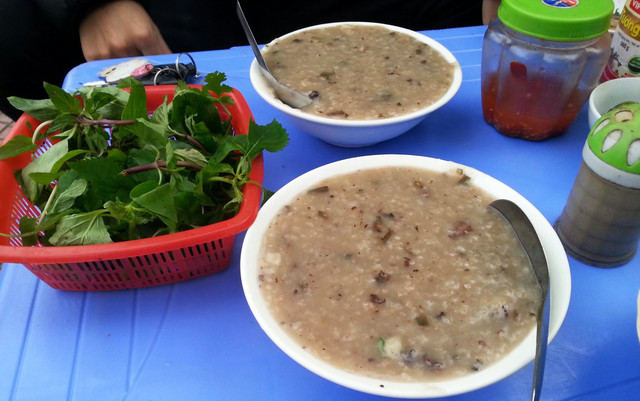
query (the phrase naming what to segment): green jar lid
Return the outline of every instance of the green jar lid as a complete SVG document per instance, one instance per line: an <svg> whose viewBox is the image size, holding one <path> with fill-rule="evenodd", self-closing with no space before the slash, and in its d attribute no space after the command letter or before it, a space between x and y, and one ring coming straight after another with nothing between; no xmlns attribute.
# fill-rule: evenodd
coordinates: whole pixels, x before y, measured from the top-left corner
<svg viewBox="0 0 640 401"><path fill-rule="evenodd" d="M632 102L625 102L615 107L603 115L595 122L587 140L587 145L596 157L608 165L631 174L640 175L640 103Z"/></svg>
<svg viewBox="0 0 640 401"><path fill-rule="evenodd" d="M614 5L612 0L502 0L498 10L498 17L505 25L521 33L544 40L563 41L580 41L595 38L607 32L610 26Z"/></svg>

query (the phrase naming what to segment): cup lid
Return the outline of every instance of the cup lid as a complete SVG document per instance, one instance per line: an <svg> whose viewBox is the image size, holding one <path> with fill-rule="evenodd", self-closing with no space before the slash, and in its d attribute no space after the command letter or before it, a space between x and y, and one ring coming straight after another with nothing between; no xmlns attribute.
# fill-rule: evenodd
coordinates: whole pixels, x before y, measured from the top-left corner
<svg viewBox="0 0 640 401"><path fill-rule="evenodd" d="M502 0L498 10L498 16L505 25L519 32L541 39L559 41L580 41L595 38L607 32L609 28L614 7L613 1L609 0Z"/></svg>
<svg viewBox="0 0 640 401"><path fill-rule="evenodd" d="M588 147L598 159L615 168L633 174L640 175L640 103L634 102L625 102L616 106L599 118L594 124L587 139Z"/></svg>

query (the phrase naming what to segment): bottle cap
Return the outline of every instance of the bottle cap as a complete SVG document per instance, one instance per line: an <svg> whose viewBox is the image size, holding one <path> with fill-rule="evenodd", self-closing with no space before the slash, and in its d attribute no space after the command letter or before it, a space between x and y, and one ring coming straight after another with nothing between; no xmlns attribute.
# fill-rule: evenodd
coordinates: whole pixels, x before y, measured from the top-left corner
<svg viewBox="0 0 640 401"><path fill-rule="evenodd" d="M557 41L581 41L595 38L607 32L610 27L611 19L614 7L613 1L609 0L502 0L498 10L498 17L508 27L524 34L541 39Z"/></svg>
<svg viewBox="0 0 640 401"><path fill-rule="evenodd" d="M629 187L638 187L640 183L640 103L632 102L626 102L616 106L599 118L594 124L588 136L583 155L586 161L595 172L608 179L621 185Z"/></svg>

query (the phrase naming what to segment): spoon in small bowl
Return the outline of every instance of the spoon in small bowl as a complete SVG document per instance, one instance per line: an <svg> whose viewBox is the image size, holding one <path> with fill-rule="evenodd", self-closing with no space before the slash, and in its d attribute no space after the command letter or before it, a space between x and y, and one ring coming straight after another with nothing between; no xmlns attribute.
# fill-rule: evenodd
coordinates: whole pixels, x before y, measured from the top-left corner
<svg viewBox="0 0 640 401"><path fill-rule="evenodd" d="M530 220L520 207L510 200L499 199L492 202L489 206L503 215L513 228L529 259L541 291L542 298L536 315L537 325L536 348L531 400L538 401L540 397L545 365L549 325L549 312L547 302L547 296L549 289L549 279L548 266L542 245Z"/></svg>
<svg viewBox="0 0 640 401"><path fill-rule="evenodd" d="M261 68L262 74L269 84L274 90L279 99L284 103L294 108L300 109L310 105L314 100L314 99L282 83L275 78L268 67L262 55L244 14L238 0L236 9L239 19L256 58L256 60Z"/></svg>

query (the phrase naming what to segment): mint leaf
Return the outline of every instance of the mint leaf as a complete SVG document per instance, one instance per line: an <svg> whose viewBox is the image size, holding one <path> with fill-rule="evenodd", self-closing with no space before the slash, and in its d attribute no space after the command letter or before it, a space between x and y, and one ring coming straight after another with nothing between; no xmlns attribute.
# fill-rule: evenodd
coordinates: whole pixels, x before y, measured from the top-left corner
<svg viewBox="0 0 640 401"><path fill-rule="evenodd" d="M106 201L119 199L124 200L128 200L130 191L136 184L134 180L129 176L121 175L122 167L113 160L108 158L94 158L70 163L70 167L77 175L77 177L85 180L90 184L86 194L85 205L87 211L91 208L100 208Z"/></svg>

